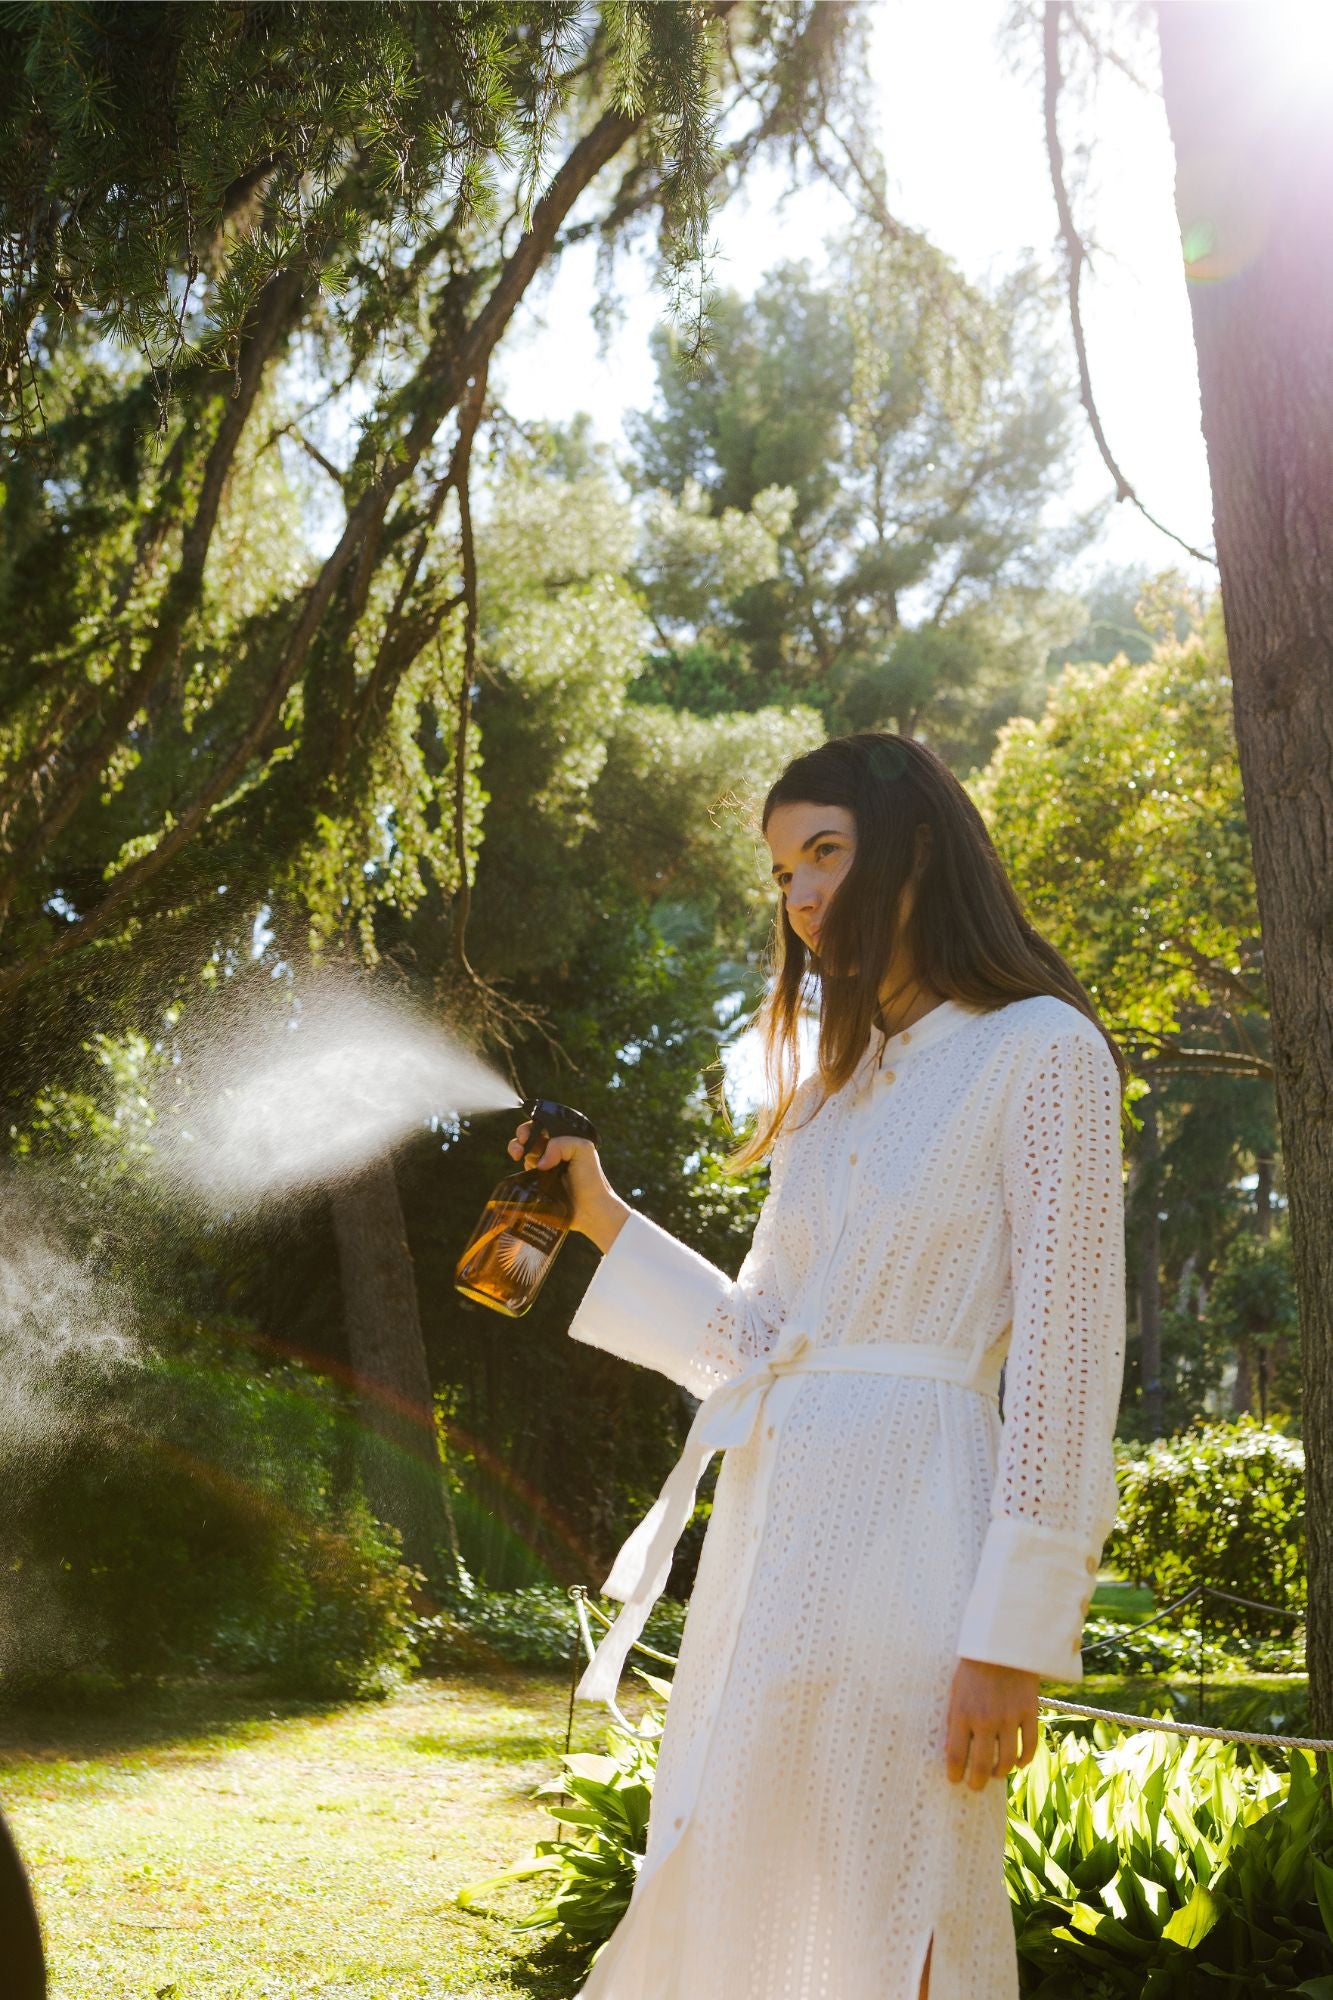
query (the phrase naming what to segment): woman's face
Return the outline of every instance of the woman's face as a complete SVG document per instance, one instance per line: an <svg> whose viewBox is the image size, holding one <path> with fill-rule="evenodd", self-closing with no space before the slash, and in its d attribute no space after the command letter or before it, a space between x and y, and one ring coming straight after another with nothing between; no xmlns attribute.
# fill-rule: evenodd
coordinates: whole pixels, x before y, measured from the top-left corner
<svg viewBox="0 0 1333 2000"><path fill-rule="evenodd" d="M773 879L781 891L792 928L810 950L817 951L820 927L836 888L850 866L855 850L855 819L845 807L799 802L775 806L764 831L772 855Z"/></svg>
<svg viewBox="0 0 1333 2000"><path fill-rule="evenodd" d="M772 877L783 895L791 927L812 952L818 953L820 929L836 889L852 862L856 845L855 819L849 808L796 801L773 808L765 831L772 858ZM915 878L909 878L899 898L898 922L901 928L909 920L915 895Z"/></svg>

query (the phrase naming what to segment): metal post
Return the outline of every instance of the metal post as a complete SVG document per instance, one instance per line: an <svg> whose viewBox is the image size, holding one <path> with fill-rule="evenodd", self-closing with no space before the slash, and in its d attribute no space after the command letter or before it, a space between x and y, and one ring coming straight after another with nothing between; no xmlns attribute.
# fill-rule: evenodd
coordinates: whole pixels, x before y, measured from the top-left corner
<svg viewBox="0 0 1333 2000"><path fill-rule="evenodd" d="M571 1671L566 1736L564 1750L568 1755L572 1734L572 1724L576 1689L580 1673L582 1651L581 1644L581 1624L575 1607L573 1643L571 1658ZM586 1586L574 1585L569 1587L568 1594L572 1600L586 1595Z"/></svg>

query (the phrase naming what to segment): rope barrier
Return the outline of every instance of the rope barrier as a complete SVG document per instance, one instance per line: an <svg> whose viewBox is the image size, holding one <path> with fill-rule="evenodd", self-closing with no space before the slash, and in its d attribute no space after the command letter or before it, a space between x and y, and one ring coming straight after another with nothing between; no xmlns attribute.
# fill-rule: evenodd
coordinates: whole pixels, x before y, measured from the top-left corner
<svg viewBox="0 0 1333 2000"><path fill-rule="evenodd" d="M1233 1594L1211 1585L1201 1585L1196 1587L1208 1595L1255 1610L1270 1612L1276 1615L1298 1620L1303 1619L1306 1615L1304 1611L1253 1600Z"/></svg>
<svg viewBox="0 0 1333 2000"><path fill-rule="evenodd" d="M1080 1717L1108 1721L1140 1730L1150 1730L1227 1742L1285 1749L1298 1748L1324 1753L1333 1752L1333 1740L1307 1738L1223 1729L1161 1717L1147 1717L1130 1713L1112 1711L1050 1697L1039 1697L1038 1709L1057 1711Z"/></svg>
<svg viewBox="0 0 1333 2000"><path fill-rule="evenodd" d="M572 1586L569 1594L581 1593L581 1599L587 1610L608 1630L614 1621L587 1599L585 1586ZM640 1640L633 1642L633 1649L665 1665L674 1666L678 1664L676 1656L667 1655L650 1647Z"/></svg>
<svg viewBox="0 0 1333 2000"><path fill-rule="evenodd" d="M1186 1604L1203 1595L1208 1586L1197 1584L1169 1604L1139 1623L1121 1630L1082 1648L1084 1654L1097 1651L1105 1647L1119 1644L1126 1638L1159 1622L1163 1618Z"/></svg>
<svg viewBox="0 0 1333 2000"><path fill-rule="evenodd" d="M582 1641L590 1662L595 1652L587 1615L589 1610L608 1627L613 1622L588 1600L586 1586L571 1585L568 1593L574 1601ZM641 1729L624 1714L613 1696L608 1696L606 1703L622 1732L640 1742L657 1742L661 1734L660 1728ZM646 1652L663 1664L676 1665L677 1661L671 1657L643 1646L641 1642L633 1642L632 1649ZM572 1723L573 1688L571 1688L571 1719Z"/></svg>
<svg viewBox="0 0 1333 2000"><path fill-rule="evenodd" d="M1162 1717L1147 1717L1044 1696L1038 1698L1038 1710L1087 1719L1108 1721L1124 1727L1260 1747L1307 1749L1322 1754L1333 1753L1333 1740L1224 1729ZM1156 1622L1197 1597L1214 1595L1255 1610L1274 1611L1284 1616L1301 1618L1300 1612L1240 1597L1200 1583L1138 1625L1083 1649L1086 1653L1121 1639ZM586 1585L569 1585L568 1595L574 1600L581 1639L590 1661L595 1651L587 1616L590 1612L607 1629L614 1622L589 1600ZM624 1716L617 1704L609 1703L615 1718L624 1731L640 1741L656 1740L660 1732L640 1730ZM664 1665L675 1666L677 1660L636 1640L631 1647ZM571 1684L569 1721L572 1728L573 1688ZM571 1733L567 1727L566 1751Z"/></svg>

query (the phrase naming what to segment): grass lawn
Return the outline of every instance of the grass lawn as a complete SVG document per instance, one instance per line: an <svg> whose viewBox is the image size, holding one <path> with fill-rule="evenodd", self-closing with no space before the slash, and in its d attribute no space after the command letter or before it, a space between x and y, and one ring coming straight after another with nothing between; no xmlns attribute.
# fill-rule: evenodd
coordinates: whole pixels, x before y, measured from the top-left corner
<svg viewBox="0 0 1333 2000"><path fill-rule="evenodd" d="M1156 1607L1152 1590L1115 1576L1105 1568L1098 1572L1097 1582L1090 1608L1092 1612L1123 1620L1130 1623L1148 1618Z"/></svg>
<svg viewBox="0 0 1333 2000"><path fill-rule="evenodd" d="M493 1894L486 1914L453 1908L454 1889L517 1860L553 1824L528 1795L555 1771L564 1740L569 1684L563 1675L501 1667L452 1679L419 1681L388 1702L320 1708L265 1698L243 1683L182 1686L97 1715L0 1718L0 1795L33 1879L46 1934L53 2000L353 2000L478 2000L518 1994L561 2000L577 1991L579 1964L545 1932L514 1933L511 1920L536 1906L541 1890L524 1882ZM601 1710L577 1702L571 1748L604 1749ZM639 1714L632 1675L627 1677L628 1711Z"/></svg>
<svg viewBox="0 0 1333 2000"><path fill-rule="evenodd" d="M460 1911L451 1900L457 1888L520 1859L554 1824L530 1793L557 1770L569 1705L565 1673L511 1668L491 1658L486 1665L413 1684L385 1703L316 1706L271 1698L246 1681L183 1684L96 1711L0 1717L0 1796L31 1872L46 1933L54 2000L499 2000L499 1995L566 2000L577 1991L583 1962L546 1932L516 1933L512 1923L537 1905L542 1888L522 1882L490 1894L485 1911ZM1074 1694L1112 1709L1149 1705L1164 1683L1093 1675ZM576 1703L571 1748L602 1750L605 1720L599 1707ZM621 1698L636 1718L644 1705L629 1674ZM1254 1677L1250 1685L1285 1683L1289 1677Z"/></svg>

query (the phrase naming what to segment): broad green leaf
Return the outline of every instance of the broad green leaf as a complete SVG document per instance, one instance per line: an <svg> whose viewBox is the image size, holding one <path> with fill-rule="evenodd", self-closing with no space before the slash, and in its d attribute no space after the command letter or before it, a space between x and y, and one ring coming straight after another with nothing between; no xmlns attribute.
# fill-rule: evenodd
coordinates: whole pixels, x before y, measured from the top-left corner
<svg viewBox="0 0 1333 2000"><path fill-rule="evenodd" d="M1199 1883L1195 1887L1188 1903L1174 1912L1161 1931L1164 1938L1187 1949L1194 1949L1213 1928L1223 1913L1222 1906L1203 1884Z"/></svg>

